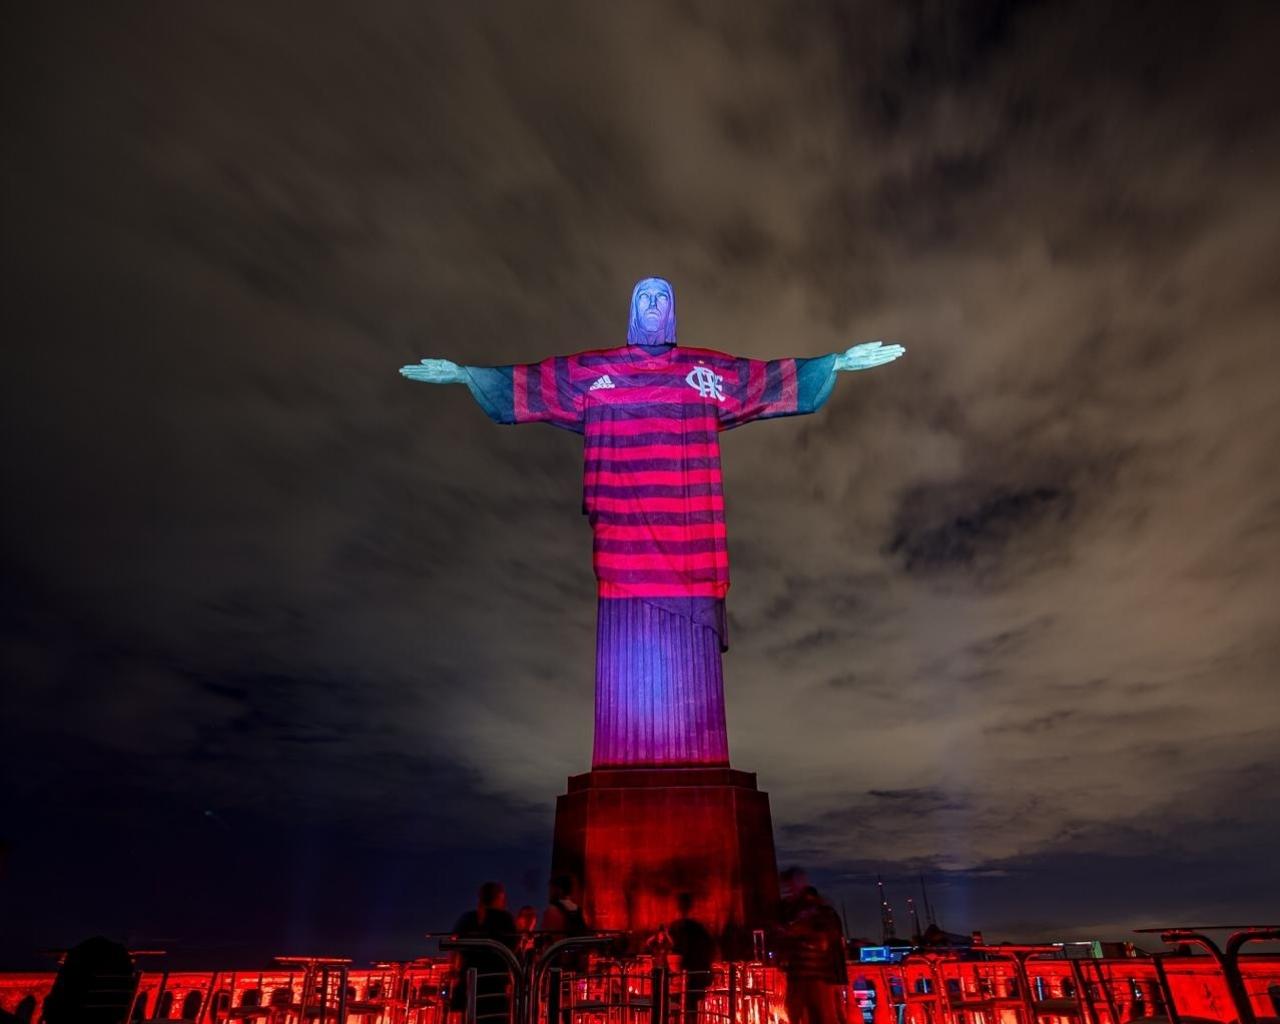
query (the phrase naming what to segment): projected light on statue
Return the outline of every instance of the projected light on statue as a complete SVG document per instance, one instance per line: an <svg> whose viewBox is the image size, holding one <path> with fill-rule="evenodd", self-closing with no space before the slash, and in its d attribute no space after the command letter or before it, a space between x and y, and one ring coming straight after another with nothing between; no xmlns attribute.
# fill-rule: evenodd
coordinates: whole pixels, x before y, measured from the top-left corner
<svg viewBox="0 0 1280 1024"><path fill-rule="evenodd" d="M830 396L838 372L867 369L898 359L904 348L873 342L815 358L750 359L676 344L675 296L668 281L648 277L634 286L626 345L517 365L490 367L461 366L444 359L427 359L399 371L412 381L465 384L484 411L499 424L545 423L584 435L584 511L592 525L598 594L594 768L729 765L721 655L727 648L724 605L729 577L718 433L755 420L812 413Z"/></svg>

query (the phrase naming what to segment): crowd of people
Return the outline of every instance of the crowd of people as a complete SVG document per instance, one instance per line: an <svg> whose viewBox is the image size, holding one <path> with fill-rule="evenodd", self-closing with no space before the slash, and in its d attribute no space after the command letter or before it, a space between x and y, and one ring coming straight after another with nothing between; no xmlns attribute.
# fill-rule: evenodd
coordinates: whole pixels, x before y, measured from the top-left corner
<svg viewBox="0 0 1280 1024"><path fill-rule="evenodd" d="M790 1024L845 1024L846 944L840 917L799 868L789 868L780 875L781 900L771 943L777 964L786 978L786 1007ZM506 890L499 882L487 882L480 886L476 908L461 915L452 932L458 938L487 938L503 945L526 968L537 954L561 938L594 934L576 899L573 879L562 875L551 880L547 904L540 917L533 906L523 906L513 916L507 908ZM682 1012L683 1024L698 1024L717 953L717 941L705 924L694 916L694 895L685 891L676 896L677 916L645 939L642 950L653 958L653 967L679 971L684 977L682 1001L668 1006L672 1016ZM475 969L476 1019L497 1021L510 1016L508 963L500 952L478 948L455 953L450 1008L462 1014L467 1007L469 971ZM569 972L586 970L586 952L568 950L556 965Z"/></svg>
<svg viewBox="0 0 1280 1024"><path fill-rule="evenodd" d="M531 905L522 906L513 917L507 906L505 886L495 881L484 882L478 890L476 909L465 912L454 925L452 936L466 939L489 939L500 944L516 956L518 962L526 967L540 949L561 938L592 934L582 910L573 899L573 880L565 875L550 880L548 903L539 921L538 911ZM502 954L490 949L476 948L457 952L454 956L450 997L450 1009L460 1013L466 1010L468 995L468 974L473 968L475 973L476 1018L499 1020L509 1016L508 964ZM564 969L580 969L585 963L569 953L560 965Z"/></svg>

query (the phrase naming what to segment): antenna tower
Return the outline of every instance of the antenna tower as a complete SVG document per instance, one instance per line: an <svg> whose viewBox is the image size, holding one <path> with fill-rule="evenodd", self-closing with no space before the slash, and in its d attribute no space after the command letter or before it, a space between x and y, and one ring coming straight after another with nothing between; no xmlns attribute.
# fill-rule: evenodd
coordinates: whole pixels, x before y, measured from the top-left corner
<svg viewBox="0 0 1280 1024"><path fill-rule="evenodd" d="M896 932L892 909L886 898L884 884L881 877L877 874L877 887L880 903L880 910L882 929L882 944L889 945L897 941Z"/></svg>

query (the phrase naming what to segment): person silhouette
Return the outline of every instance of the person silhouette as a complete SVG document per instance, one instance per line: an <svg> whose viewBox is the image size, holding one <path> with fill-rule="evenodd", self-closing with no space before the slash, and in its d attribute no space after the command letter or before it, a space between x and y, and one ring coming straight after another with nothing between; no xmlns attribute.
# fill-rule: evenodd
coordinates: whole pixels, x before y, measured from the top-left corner
<svg viewBox="0 0 1280 1024"><path fill-rule="evenodd" d="M684 995L683 1000L684 1024L696 1024L712 978L712 971L715 955L715 941L706 926L692 916L693 896L688 892L681 892L677 897L678 918L669 926L673 952L680 957L680 968L684 978Z"/></svg>
<svg viewBox="0 0 1280 1024"><path fill-rule="evenodd" d="M510 1005L508 995L508 965L500 955L490 950L467 949L454 956L450 1009L461 1014L467 1010L467 976L470 969L476 969L476 1018L495 1021L510 1018ZM490 881L479 886L476 909L463 914L454 925L453 936L460 938L485 938L494 940L514 951L517 939L516 923L506 908L506 891L501 883Z"/></svg>

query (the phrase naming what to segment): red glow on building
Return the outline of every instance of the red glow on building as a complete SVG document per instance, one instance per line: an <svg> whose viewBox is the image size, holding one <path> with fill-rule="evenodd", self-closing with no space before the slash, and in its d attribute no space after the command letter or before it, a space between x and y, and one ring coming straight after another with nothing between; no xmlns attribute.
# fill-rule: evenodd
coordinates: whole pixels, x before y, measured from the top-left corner
<svg viewBox="0 0 1280 1024"><path fill-rule="evenodd" d="M848 982L840 994L849 1024L1129 1024L1148 1020L1153 1024L1259 1024L1280 1017L1280 955L1241 955L1228 965L1215 956L1172 953L1079 959L1064 957L1060 948L1002 945L957 951L911 952L901 962L849 963ZM355 968L341 958L283 958L276 969L165 972L151 969L139 973L131 1020L178 1020L203 1024L256 1021L278 1024L324 1021L346 1024L446 1024L449 962L442 958ZM573 1024L641 1024L652 1019L652 962L644 956L622 960L597 959L588 974L569 981L564 990L577 996L568 1004ZM784 1024L782 973L765 963L718 963L698 1023L688 1019L680 1024ZM0 974L0 1008L12 1015L27 997L38 1007L53 985L54 973ZM546 984L535 993L528 1019L515 1024L548 1024ZM669 1020L682 1017L679 998L668 1000ZM670 978L673 997L683 989L679 973ZM1232 972L1240 985L1239 999L1232 996Z"/></svg>
<svg viewBox="0 0 1280 1024"><path fill-rule="evenodd" d="M586 918L595 928L646 935L677 916L676 895L687 891L694 897L694 915L723 940L725 950L736 956L748 955L751 931L768 926L780 901L768 797L757 789L754 775L726 768L603 769L570 778L567 793L558 799L552 873L569 875L581 881Z"/></svg>

